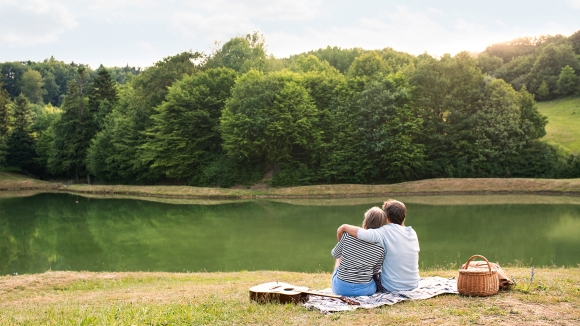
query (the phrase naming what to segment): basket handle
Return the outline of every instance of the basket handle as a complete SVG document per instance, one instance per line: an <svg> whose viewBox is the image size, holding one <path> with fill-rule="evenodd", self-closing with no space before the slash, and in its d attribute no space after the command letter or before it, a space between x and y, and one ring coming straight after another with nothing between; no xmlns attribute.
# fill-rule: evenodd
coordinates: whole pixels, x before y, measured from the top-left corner
<svg viewBox="0 0 580 326"><path fill-rule="evenodd" d="M478 255L474 255L470 257L466 263L464 269L468 269L470 261L474 258L477 257L483 258L486 262L488 266L489 271L491 274L491 267L489 262L484 256Z"/></svg>

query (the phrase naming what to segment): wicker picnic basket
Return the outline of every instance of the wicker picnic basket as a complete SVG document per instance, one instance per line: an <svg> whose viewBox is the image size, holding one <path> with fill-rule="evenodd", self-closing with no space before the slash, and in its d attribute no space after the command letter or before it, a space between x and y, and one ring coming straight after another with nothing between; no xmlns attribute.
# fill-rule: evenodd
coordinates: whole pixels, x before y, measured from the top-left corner
<svg viewBox="0 0 580 326"><path fill-rule="evenodd" d="M492 270L489 261L484 257L480 255L472 255L463 268L459 270L459 276L457 282L457 289L460 294L470 296L488 296L496 294L499 288L499 281L496 269ZM470 261L476 257L483 258L487 264L487 269L475 268L469 268Z"/></svg>

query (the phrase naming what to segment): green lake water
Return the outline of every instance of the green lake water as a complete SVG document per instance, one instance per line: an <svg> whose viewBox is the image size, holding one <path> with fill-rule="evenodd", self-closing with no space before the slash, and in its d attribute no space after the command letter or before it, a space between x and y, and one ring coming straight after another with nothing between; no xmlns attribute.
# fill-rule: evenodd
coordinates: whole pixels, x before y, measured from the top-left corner
<svg viewBox="0 0 580 326"><path fill-rule="evenodd" d="M261 200L202 204L174 204L131 199L105 198L88 198L74 195L45 193L27 197L0 198L0 275L44 272L48 270L97 271L161 271L176 272L262 270L313 271L331 271L334 262L329 253L336 243L335 230L342 223L360 225L364 213L370 206L381 206L381 199L344 199L328 201L291 201L281 202ZM536 203L528 198L519 203L517 197L506 203L498 203L475 196L464 196L448 203L412 198L407 201L408 213L406 224L416 229L420 244L420 268L464 263L472 254L482 254L490 260L506 264L576 266L580 263L580 200L574 200L570 203Z"/></svg>

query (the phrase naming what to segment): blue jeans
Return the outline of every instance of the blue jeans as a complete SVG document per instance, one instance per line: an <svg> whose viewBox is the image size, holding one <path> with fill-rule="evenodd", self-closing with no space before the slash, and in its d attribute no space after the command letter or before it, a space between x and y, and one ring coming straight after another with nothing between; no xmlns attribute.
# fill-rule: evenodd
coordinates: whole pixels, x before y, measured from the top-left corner
<svg viewBox="0 0 580 326"><path fill-rule="evenodd" d="M368 296L374 294L376 291L376 285L373 279L368 283L352 283L344 281L338 278L337 274L337 270L336 268L332 276L332 291L336 294L344 296Z"/></svg>

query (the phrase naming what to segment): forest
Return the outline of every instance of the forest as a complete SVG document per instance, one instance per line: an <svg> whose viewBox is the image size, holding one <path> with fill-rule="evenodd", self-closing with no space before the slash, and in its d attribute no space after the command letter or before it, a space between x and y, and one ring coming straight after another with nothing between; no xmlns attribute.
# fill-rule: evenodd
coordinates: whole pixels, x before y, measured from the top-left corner
<svg viewBox="0 0 580 326"><path fill-rule="evenodd" d="M580 35L579 31L569 36L526 37L491 45L479 54L465 52L437 57L424 53L417 56L387 48L376 50L329 47L281 59L267 53L264 37L257 32L232 38L208 54L190 51L167 57L144 69L136 67L99 67L95 70L86 65L59 61L52 57L41 62L0 62L0 170L17 170L42 179L107 184L185 184L193 186L227 187L265 182L272 186L349 183L367 184L390 183L431 178L495 177L580 178L580 154L564 152L540 140L546 133L547 118L538 113L536 102L580 93Z"/></svg>

